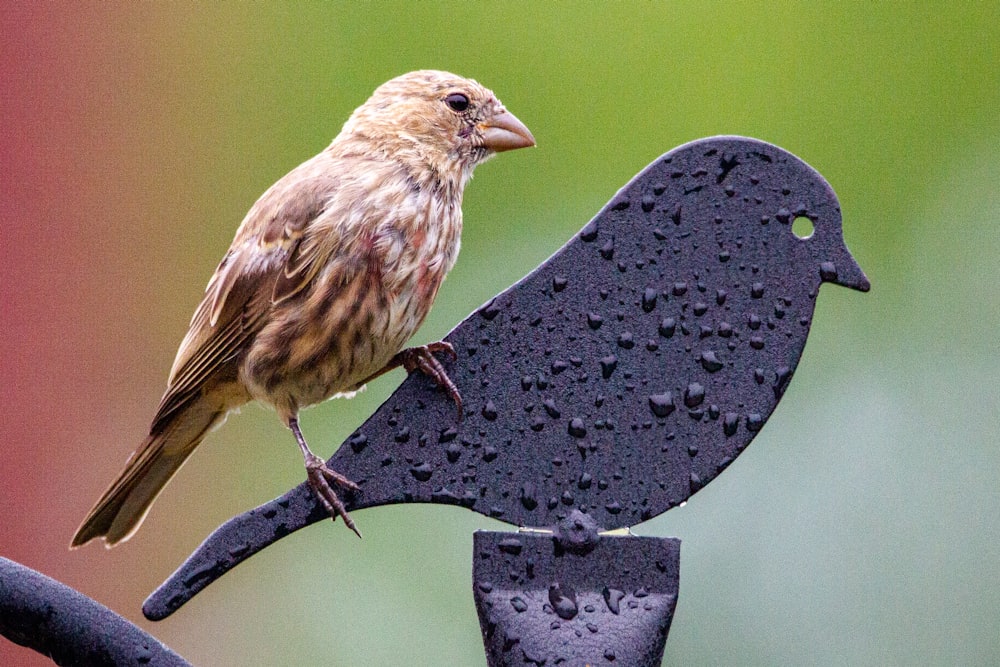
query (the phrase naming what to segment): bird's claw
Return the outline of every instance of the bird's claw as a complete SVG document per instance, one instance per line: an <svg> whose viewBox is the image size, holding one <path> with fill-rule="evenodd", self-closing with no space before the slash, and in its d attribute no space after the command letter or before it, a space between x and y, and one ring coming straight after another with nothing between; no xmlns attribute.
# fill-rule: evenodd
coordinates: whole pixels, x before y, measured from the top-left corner
<svg viewBox="0 0 1000 667"><path fill-rule="evenodd" d="M458 421L462 421L463 413L463 405L461 396L455 384L449 377L441 363L434 355L438 353L444 353L453 360L457 360L457 355L452 345L445 341L439 341L434 343L408 348L398 353L394 359L400 365L409 373L418 370L429 377L451 397L456 404Z"/></svg>
<svg viewBox="0 0 1000 667"><path fill-rule="evenodd" d="M313 455L306 457L305 465L307 472L308 481L316 498L333 519L340 515L346 526L350 529L361 539L361 534L339 497L332 487L331 482L352 491L357 491L361 488L352 481L328 467L320 457Z"/></svg>

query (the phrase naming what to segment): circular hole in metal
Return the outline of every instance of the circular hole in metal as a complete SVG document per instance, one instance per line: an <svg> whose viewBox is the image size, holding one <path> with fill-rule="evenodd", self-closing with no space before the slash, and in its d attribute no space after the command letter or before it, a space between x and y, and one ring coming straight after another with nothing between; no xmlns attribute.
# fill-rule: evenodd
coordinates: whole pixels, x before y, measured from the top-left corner
<svg viewBox="0 0 1000 667"><path fill-rule="evenodd" d="M794 218L792 225L792 233L798 238L802 240L810 239L814 232L814 226L812 222L808 217L802 216Z"/></svg>

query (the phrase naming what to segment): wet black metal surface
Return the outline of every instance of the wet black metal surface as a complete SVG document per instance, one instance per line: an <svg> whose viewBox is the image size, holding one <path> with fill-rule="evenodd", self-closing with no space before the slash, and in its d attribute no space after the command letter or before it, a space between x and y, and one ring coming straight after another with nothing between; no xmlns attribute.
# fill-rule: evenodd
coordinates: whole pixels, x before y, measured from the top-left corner
<svg viewBox="0 0 1000 667"><path fill-rule="evenodd" d="M558 534L478 532L474 535L473 589L489 667L535 665L626 665L640 667L659 665L677 600L680 541L673 538L594 535L588 549L581 552L565 545Z"/></svg>
<svg viewBox="0 0 1000 667"><path fill-rule="evenodd" d="M453 503L515 525L552 527L579 509L604 529L635 525L680 504L726 468L762 428L787 387L805 344L819 287L824 281L866 291L869 283L843 243L839 202L824 178L798 158L770 144L740 137L718 137L685 144L656 160L628 184L555 256L466 319L447 336L459 358L445 365L466 401L466 419L456 424L454 405L422 375L411 376L338 450L328 464L358 483L362 491L344 499L349 510L402 502ZM229 569L275 541L326 516L304 483L283 496L224 523L146 602L143 612L151 619L164 618ZM809 218L815 230L803 240L791 232L796 217Z"/></svg>
<svg viewBox="0 0 1000 667"><path fill-rule="evenodd" d="M0 557L0 634L14 642L38 651L60 665L101 666L140 665L170 667L188 667L189 663L148 634L109 609L69 587L16 562Z"/></svg>

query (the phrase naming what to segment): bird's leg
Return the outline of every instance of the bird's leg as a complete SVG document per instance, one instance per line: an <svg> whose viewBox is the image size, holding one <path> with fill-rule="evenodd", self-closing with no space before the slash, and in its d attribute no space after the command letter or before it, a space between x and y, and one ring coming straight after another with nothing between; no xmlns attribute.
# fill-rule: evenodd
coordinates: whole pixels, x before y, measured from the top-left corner
<svg viewBox="0 0 1000 667"><path fill-rule="evenodd" d="M463 405L461 396L455 384L449 377L443 366L434 355L438 353L444 353L455 360L457 356L452 345L444 340L433 343L404 349L392 357L386 366L360 384L365 384L369 381L389 371L401 366L409 373L418 370L429 377L450 396L457 406L458 420L462 421L463 411Z"/></svg>
<svg viewBox="0 0 1000 667"><path fill-rule="evenodd" d="M348 528L361 539L361 535L342 502L330 484L331 481L340 486L355 491L359 490L360 486L328 467L322 459L311 452L302 434L298 424L297 418L293 417L288 420L288 426L292 431L303 454L308 481L316 497L332 518L341 517Z"/></svg>

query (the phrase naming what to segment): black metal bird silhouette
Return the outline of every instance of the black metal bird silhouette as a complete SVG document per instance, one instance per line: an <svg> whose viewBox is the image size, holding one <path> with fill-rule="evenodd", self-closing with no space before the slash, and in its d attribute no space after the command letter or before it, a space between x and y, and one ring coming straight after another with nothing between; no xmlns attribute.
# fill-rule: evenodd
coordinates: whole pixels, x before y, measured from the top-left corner
<svg viewBox="0 0 1000 667"><path fill-rule="evenodd" d="M453 403L425 377L413 374L330 459L331 466L360 485L360 492L346 498L348 511L404 501L456 504L515 525L552 527L574 510L585 512L603 529L635 525L680 504L726 468L761 429L784 393L805 345L820 284L826 281L867 292L870 284L843 242L839 202L826 180L797 157L768 143L740 137L718 137L689 143L661 156L626 185L569 243L536 270L476 311L447 335L458 356L446 369L462 393L467 417L456 424ZM143 611L151 620L165 617L224 572L285 535L327 517L304 482L287 494L223 524L146 603ZM798 235L791 229L798 218L808 219L811 235Z"/></svg>

